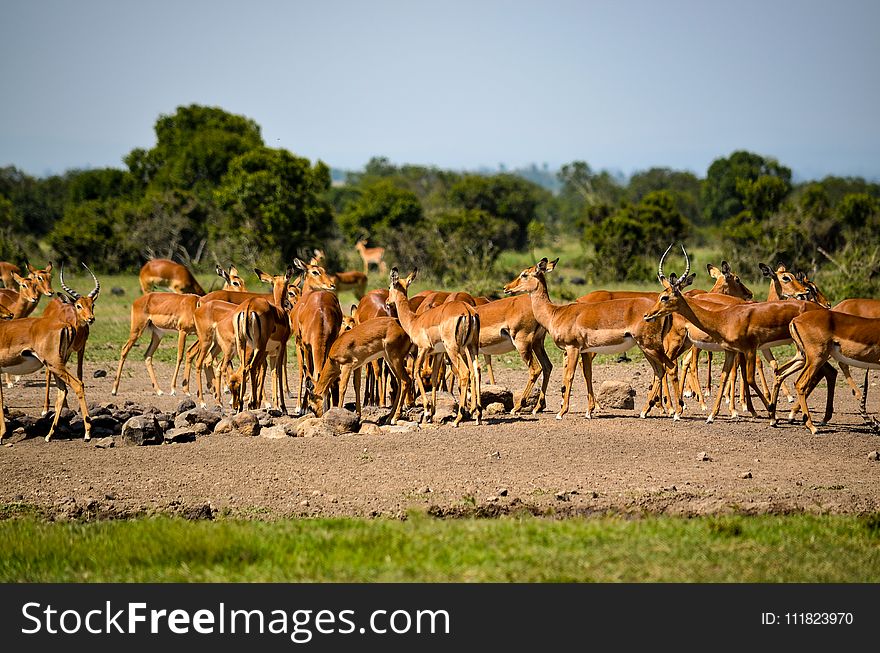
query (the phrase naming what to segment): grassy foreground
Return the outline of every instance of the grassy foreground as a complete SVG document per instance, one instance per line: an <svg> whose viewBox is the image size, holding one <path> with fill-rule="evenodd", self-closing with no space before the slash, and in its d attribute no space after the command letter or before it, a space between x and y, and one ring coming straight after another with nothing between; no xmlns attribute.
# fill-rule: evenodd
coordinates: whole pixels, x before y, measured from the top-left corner
<svg viewBox="0 0 880 653"><path fill-rule="evenodd" d="M253 581L296 582L511 582L880 582L880 517L786 515L782 516L680 518L654 517L628 520L611 516L557 521L534 518L438 520L416 514L407 521L335 519L252 522L241 521L195 522L166 518L90 523L50 523L28 518L0 520L0 582L230 582Z"/></svg>

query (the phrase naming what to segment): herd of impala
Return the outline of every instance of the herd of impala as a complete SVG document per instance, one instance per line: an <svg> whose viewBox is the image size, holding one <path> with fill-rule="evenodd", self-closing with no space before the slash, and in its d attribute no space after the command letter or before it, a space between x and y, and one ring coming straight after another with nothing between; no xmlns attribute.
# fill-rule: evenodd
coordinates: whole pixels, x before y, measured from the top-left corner
<svg viewBox="0 0 880 653"><path fill-rule="evenodd" d="M661 292L594 291L564 306L551 301L547 280L559 261L543 258L504 286L505 298L492 300L463 292L423 291L411 297L407 294L418 270L403 277L392 267L388 288L366 291L368 265L384 266L382 248L367 248L358 241L366 272L329 273L320 265L324 253L317 249L309 262L298 259L279 276L254 269L270 293L249 292L235 267L215 269L224 282L222 290L206 293L187 267L162 258L147 262L139 274L143 294L131 304L130 336L122 348L111 394L117 394L126 357L146 329L152 335L144 360L155 393L162 394L151 359L165 333L178 333L177 359L171 382L172 395L184 364L182 387L188 395L191 369L195 367L198 403L206 405L203 377L218 404L228 388L235 411L272 405L286 413L288 340L294 340L299 372L296 415L312 409L319 417L329 405L341 405L352 374L358 413L362 412L361 371L367 369L363 400L385 405L388 386L394 389L391 424L397 420L405 403L421 398L424 421L433 419L438 387L459 388L455 427L468 416L482 423L481 370L477 355L483 354L489 379L494 384L491 356L516 350L528 368L527 384L517 396L512 413L525 410L541 377L533 414L544 410L552 366L543 345L547 334L565 354L561 408L555 417L560 420L568 411L575 372L580 361L587 389L587 418L596 410L591 367L596 354L621 353L638 346L655 374L641 417L657 405L678 421L686 397L693 396L706 409L698 368L699 350L709 351L710 385L712 351L726 353L720 382L707 422L717 417L723 397L728 397L731 415L736 416L736 378L741 371L740 406L757 415L750 399L755 392L775 425L778 392L795 401L783 379L794 374L797 403L790 415L803 410L807 428L817 433L806 400L823 377L828 385L824 422L831 419L837 370L829 364L834 359L859 399L860 416L877 431L880 422L866 412L867 373L861 390L853 380L849 367L880 369L880 299L848 299L833 307L812 281L781 266L759 266L769 285L767 301L758 301L726 262L706 269L715 282L711 290L684 290L695 280L684 246L685 271L679 276L662 271L672 245L661 256L658 271ZM46 397L43 412L48 413L50 377L58 387L55 415L46 440L51 440L70 386L78 398L88 441L91 427L82 381L83 354L100 289L96 276L93 290L85 297L66 285L60 268L61 293L52 291L52 263L43 269L0 262L0 370L12 388L12 377L46 369ZM798 355L779 366L770 349L793 341ZM336 297L342 289L352 289L360 301L346 317ZM29 317L43 295L55 297L40 317ZM774 372L769 385L757 356L760 351ZM77 352L77 374L72 374L65 364ZM267 397L264 381L271 371L271 391ZM153 285L165 286L174 292L152 292ZM6 430L4 417L0 421L0 442ZM186 338L195 333L196 341L187 349Z"/></svg>

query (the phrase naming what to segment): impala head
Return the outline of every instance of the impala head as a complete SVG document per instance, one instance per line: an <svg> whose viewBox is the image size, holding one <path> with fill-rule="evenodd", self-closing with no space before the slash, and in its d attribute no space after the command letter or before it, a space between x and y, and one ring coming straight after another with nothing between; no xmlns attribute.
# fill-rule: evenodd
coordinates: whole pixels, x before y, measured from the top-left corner
<svg viewBox="0 0 880 653"><path fill-rule="evenodd" d="M27 303L37 303L42 295L42 292L36 279L31 276L23 277L13 272L12 277L15 282L19 287L18 292L22 299Z"/></svg>
<svg viewBox="0 0 880 653"><path fill-rule="evenodd" d="M405 302L407 299L408 288L417 276L418 268L414 268L412 272L405 278L400 278L398 268L393 266L390 275L389 295L386 301L386 306L390 306L395 305L397 301Z"/></svg>
<svg viewBox="0 0 880 653"><path fill-rule="evenodd" d="M539 279L545 274L554 270L559 260L558 256L555 260L550 261L544 256L537 264L525 269L513 280L504 286L504 293L508 295L523 292L531 292L538 288L539 284Z"/></svg>
<svg viewBox="0 0 880 653"><path fill-rule="evenodd" d="M320 290L335 292L336 286L334 279L329 275L323 267L303 262L300 258L295 258L294 263L297 268L302 271L303 277L303 290L307 287L311 290L315 291Z"/></svg>
<svg viewBox="0 0 880 653"><path fill-rule="evenodd" d="M809 302L810 300L825 308L831 308L831 303L825 295L821 291L814 282L811 281L804 272L799 272L797 275L798 280L809 290L810 294Z"/></svg>
<svg viewBox="0 0 880 653"><path fill-rule="evenodd" d="M82 296L76 291L66 285L63 274L63 263L60 269L59 277L62 288L67 295L57 294L60 300L73 306L76 312L78 320L86 324L93 324L95 320L94 309L94 305L100 292L100 284L98 280L89 268L83 262L83 266L87 270L94 280L95 287L88 295Z"/></svg>
<svg viewBox="0 0 880 653"><path fill-rule="evenodd" d="M357 323L355 319L355 314L357 310L357 305L352 305L349 317L343 314L341 327L341 331L348 331L352 329Z"/></svg>
<svg viewBox="0 0 880 653"><path fill-rule="evenodd" d="M730 267L727 261L722 261L720 269L711 264L707 264L707 270L710 276L715 279L715 283L710 292L723 294L747 300L753 300L753 292L743 284L740 278Z"/></svg>
<svg viewBox="0 0 880 653"><path fill-rule="evenodd" d="M760 263L759 266L764 277L770 280L771 283L780 299L787 299L792 298L804 301L810 301L811 290L801 282L794 273L790 272L783 263L779 263L775 271L765 264Z"/></svg>
<svg viewBox="0 0 880 653"><path fill-rule="evenodd" d="M220 265L217 265L215 270L217 275L224 279L224 286L222 290L247 292L244 280L241 278L237 269L234 265L229 267L228 271L223 269Z"/></svg>
<svg viewBox="0 0 880 653"><path fill-rule="evenodd" d="M257 268L253 268L255 273L261 282L266 283L271 285L274 299L277 305L280 305L282 309L288 312L292 310L294 304L289 297L289 282L293 272L293 268L289 265L284 275L270 275Z"/></svg>
<svg viewBox="0 0 880 653"><path fill-rule="evenodd" d="M672 246L671 244L661 257L658 269L658 278L664 290L659 294L657 303L644 316L645 321L649 322L679 310L685 301L682 295L683 290L694 281L695 274L690 274L690 263L689 258L683 245L682 249L686 260L686 267L682 276L678 277L672 272L668 279L663 272L663 263Z"/></svg>
<svg viewBox="0 0 880 653"><path fill-rule="evenodd" d="M36 282L38 291L47 297L54 295L54 293L51 284L53 265L51 262L43 269L38 269L32 266L28 263L26 267L29 273L29 277L33 278Z"/></svg>

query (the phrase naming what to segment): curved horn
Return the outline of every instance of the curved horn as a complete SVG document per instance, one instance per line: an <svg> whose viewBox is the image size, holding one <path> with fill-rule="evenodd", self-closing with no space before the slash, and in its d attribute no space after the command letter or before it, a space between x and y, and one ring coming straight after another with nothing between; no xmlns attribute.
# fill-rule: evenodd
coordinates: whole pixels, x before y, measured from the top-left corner
<svg viewBox="0 0 880 653"><path fill-rule="evenodd" d="M658 277L663 278L665 277L663 270L663 264L666 257L674 244L670 244L662 256L659 263L658 270Z"/></svg>
<svg viewBox="0 0 880 653"><path fill-rule="evenodd" d="M682 275L682 278L686 278L688 276L690 269L690 263L688 255L683 244L682 243L681 247L686 260L686 268Z"/></svg>
<svg viewBox="0 0 880 653"><path fill-rule="evenodd" d="M80 299L81 295L71 288L67 286L64 280L63 271L63 262L60 267L59 277L61 286L66 293L76 300Z"/></svg>
<svg viewBox="0 0 880 653"><path fill-rule="evenodd" d="M82 265L89 273L92 277L95 283L95 288L89 293L88 297L92 299L93 301L96 300L100 292L100 284L97 278L87 265L83 261Z"/></svg>

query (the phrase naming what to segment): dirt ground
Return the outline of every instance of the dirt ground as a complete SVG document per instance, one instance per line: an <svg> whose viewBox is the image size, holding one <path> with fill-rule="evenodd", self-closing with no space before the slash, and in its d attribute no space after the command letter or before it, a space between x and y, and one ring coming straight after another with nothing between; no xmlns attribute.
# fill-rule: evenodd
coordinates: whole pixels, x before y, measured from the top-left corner
<svg viewBox="0 0 880 653"><path fill-rule="evenodd" d="M637 417L650 376L647 364L630 362L602 365L593 372L596 384L613 379L631 382L637 391L636 410L603 410L591 420L584 419L585 393L581 379L574 388L572 412L560 422L553 418L560 400L561 370L555 367L549 391L550 410L536 416L490 416L482 427L466 421L460 428L430 425L414 432L308 438L267 439L208 435L190 443L102 449L78 439L46 442L41 438L14 441L0 448L0 505L28 505L49 517L118 517L165 512L201 517L222 515L266 519L291 516L405 516L412 508L436 515L494 515L523 510L538 514L573 515L611 512L629 514L781 513L799 511L818 513L858 513L880 510L880 464L867 455L880 448L880 438L864 426L848 388L838 385L835 418L814 437L801 424L770 427L766 416L728 420L725 407L719 420L711 425L693 404L679 423L658 414L643 420ZM153 396L141 360L129 360L118 398L110 397L114 364L86 365L87 399L92 402L132 400L171 411L182 396ZM42 400L39 374L4 392L7 409L38 415ZM498 382L518 391L525 380L525 371L499 370ZM816 420L826 397L822 387L811 402ZM169 365L156 364L160 379L167 387L171 371ZM109 371L107 377L93 378L98 368ZM877 406L877 388L868 406Z"/></svg>

